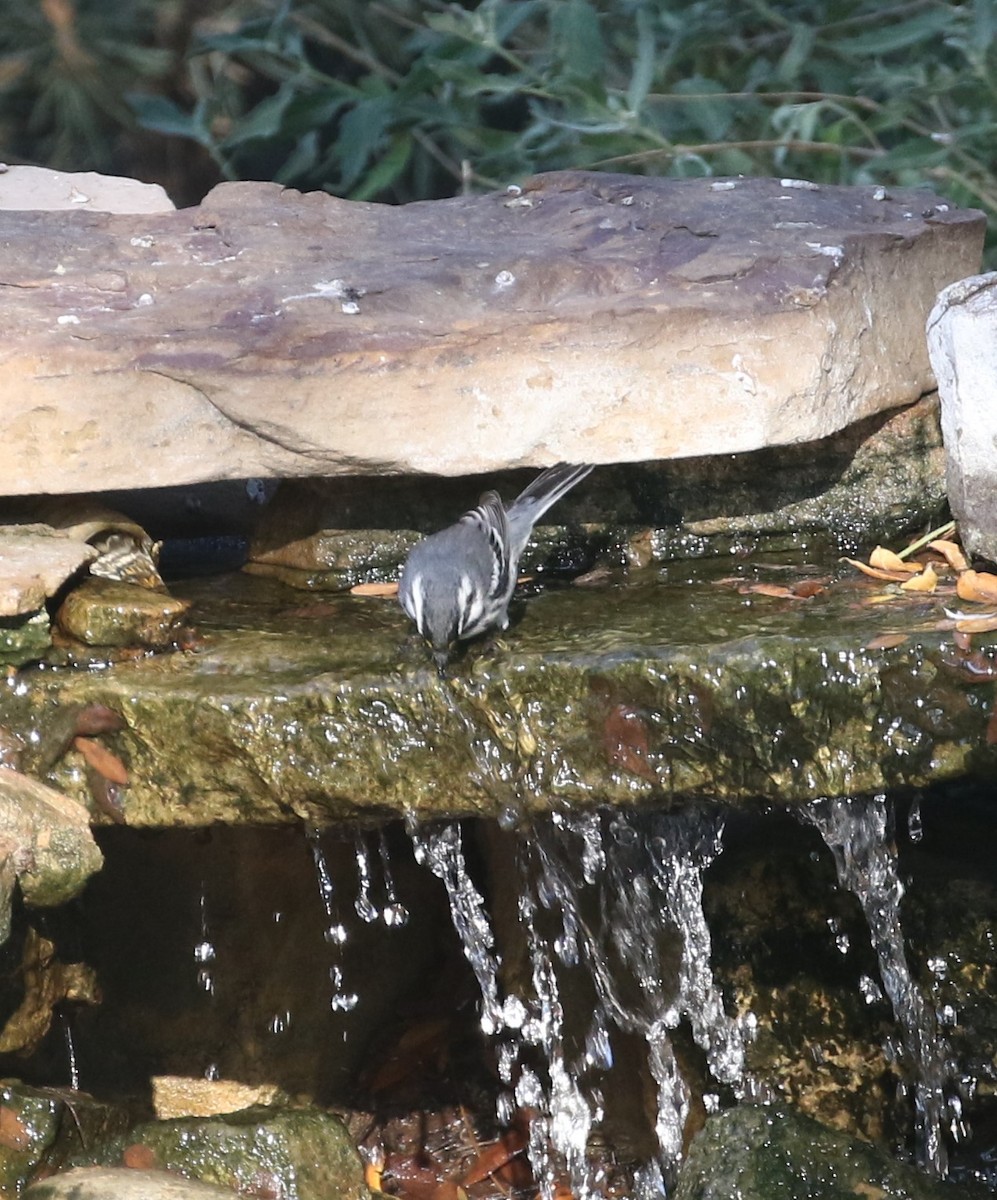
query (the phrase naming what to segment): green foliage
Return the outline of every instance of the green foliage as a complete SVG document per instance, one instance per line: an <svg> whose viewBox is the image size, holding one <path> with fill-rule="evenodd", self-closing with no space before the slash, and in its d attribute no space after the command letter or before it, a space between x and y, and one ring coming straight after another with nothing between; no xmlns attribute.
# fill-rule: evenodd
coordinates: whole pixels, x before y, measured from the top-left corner
<svg viewBox="0 0 997 1200"><path fill-rule="evenodd" d="M144 0L0 0L0 123L38 141L37 157L63 165L88 154L94 166L117 121L189 141L227 178L271 178L302 189L322 188L347 197L401 202L505 185L537 170L583 168L672 175L777 174L833 182L927 185L959 202L997 211L997 178L993 150L997 128L997 0L912 0L891 5L865 0L305 0L214 0L213 4ZM89 57L85 68L66 53L73 40Z"/></svg>

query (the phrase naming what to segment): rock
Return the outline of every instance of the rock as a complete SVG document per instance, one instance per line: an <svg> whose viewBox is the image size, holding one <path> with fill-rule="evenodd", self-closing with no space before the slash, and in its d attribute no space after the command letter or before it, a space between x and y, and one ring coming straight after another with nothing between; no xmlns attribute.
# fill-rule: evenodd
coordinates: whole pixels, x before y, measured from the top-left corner
<svg viewBox="0 0 997 1200"><path fill-rule="evenodd" d="M0 1194L9 1197L26 1195L25 1187L40 1171L49 1172L57 1168L65 1156L98 1139L121 1132L125 1127L125 1112L77 1090L32 1087L17 1080L2 1080L0 1086Z"/></svg>
<svg viewBox="0 0 997 1200"><path fill-rule="evenodd" d="M159 184L147 184L131 178L109 176L91 172L69 173L31 165L5 166L0 173L0 210L67 210L127 214L173 212L174 206Z"/></svg>
<svg viewBox="0 0 997 1200"><path fill-rule="evenodd" d="M16 876L28 905L47 907L65 903L79 892L91 874L100 868L103 859L89 829L89 816L85 807L38 781L11 769L0 769L0 850L8 872ZM11 895L9 887L0 887L0 941L6 940L9 929Z"/></svg>
<svg viewBox="0 0 997 1200"><path fill-rule="evenodd" d="M957 520L963 545L968 552L997 562L997 406L994 402L994 380L997 376L997 272L961 280L942 291L927 323L929 354L937 378L942 404L942 428L947 458L948 491L952 511Z"/></svg>
<svg viewBox="0 0 997 1200"><path fill-rule="evenodd" d="M50 1029L56 1007L66 1001L95 1004L101 1000L94 971L84 963L63 963L57 958L55 945L32 928L27 931L20 971L20 980L24 989L22 1001L16 1011L7 1018L0 1033L0 1054L18 1053L25 1057L36 1051Z"/></svg>
<svg viewBox="0 0 997 1200"><path fill-rule="evenodd" d="M164 647L176 641L182 629L184 617L190 606L188 602L135 584L94 577L86 580L66 597L56 613L56 622L64 634L89 646L135 646Z"/></svg>
<svg viewBox="0 0 997 1200"><path fill-rule="evenodd" d="M104 1168L84 1167L65 1172L35 1184L23 1193L24 1200L231 1200L236 1193L231 1189L198 1182L168 1171L119 1168Z"/></svg>
<svg viewBox="0 0 997 1200"><path fill-rule="evenodd" d="M534 177L516 194L460 197L398 207L354 202L257 183L223 183L197 208L148 216L16 213L5 222L6 338L0 369L7 418L0 471L9 494L141 487L226 479L402 472L456 475L556 461L639 461L735 452L818 439L877 412L910 403L933 386L921 331L939 288L979 268L983 215L940 203L928 192L818 186L775 180L677 180L566 172Z"/></svg>
<svg viewBox="0 0 997 1200"><path fill-rule="evenodd" d="M86 564L97 557L97 551L81 540L73 540L58 535L48 526L2 526L0 530L0 617L35 616L42 610L47 599L55 594L63 584Z"/></svg>
<svg viewBox="0 0 997 1200"><path fill-rule="evenodd" d="M571 574L588 569L597 560L646 566L653 562L745 551L830 543L836 554L842 545L888 544L915 528L939 523L945 504L945 464L935 395L899 411L870 418L818 443L765 449L748 454L601 467L585 484L569 493L546 519L562 523L536 530L522 560L523 574L553 570ZM448 525L490 488L511 500L535 473L505 472L468 479L385 478L375 482L360 478L284 481L258 522L245 569L303 589L336 590L362 583L394 580L416 537Z"/></svg>
<svg viewBox="0 0 997 1200"><path fill-rule="evenodd" d="M944 1200L948 1197L986 1194L968 1186L958 1189L923 1175L911 1166L896 1162L867 1143L839 1134L783 1106L741 1105L709 1120L693 1143L674 1194L676 1200L774 1200L846 1200L903 1197L907 1200Z"/></svg>
<svg viewBox="0 0 997 1200"><path fill-rule="evenodd" d="M185 1118L147 1123L134 1127L124 1139L109 1143L99 1151L110 1162L117 1156L193 1177L244 1194L269 1194L296 1200L370 1200L360 1157L343 1124L338 1119L317 1109L283 1109L251 1108L220 1118Z"/></svg>
<svg viewBox="0 0 997 1200"><path fill-rule="evenodd" d="M233 1112L255 1106L268 1106L283 1097L275 1084L249 1085L229 1080L182 1076L153 1076L152 1081L153 1103L157 1118L163 1120L179 1117L202 1117Z"/></svg>
<svg viewBox="0 0 997 1200"><path fill-rule="evenodd" d="M996 757L978 687L989 682L935 625L945 602L929 597L892 607L862 603L883 591L846 570L838 583L812 566L747 569L731 582L732 562L719 560L664 574L616 575L596 587L551 589L517 607L517 621L501 641L471 647L442 681L436 678L424 647L395 601L333 596L309 610L273 584L243 576L186 586L202 641L197 652L157 661L120 662L111 671L24 672L17 689L0 689L0 722L24 736L31 770L61 712L96 702L122 715L126 728L108 735L110 748L128 765L132 785L121 798L128 824L153 825L376 819L402 815L479 815L570 804L631 804L701 796L729 804L803 804L816 795L847 795L926 785L965 775L988 779ZM797 600L738 592L737 580L824 580L825 592ZM71 762L45 762L48 779L84 800L86 787ZM884 629L907 640L879 645Z"/></svg>

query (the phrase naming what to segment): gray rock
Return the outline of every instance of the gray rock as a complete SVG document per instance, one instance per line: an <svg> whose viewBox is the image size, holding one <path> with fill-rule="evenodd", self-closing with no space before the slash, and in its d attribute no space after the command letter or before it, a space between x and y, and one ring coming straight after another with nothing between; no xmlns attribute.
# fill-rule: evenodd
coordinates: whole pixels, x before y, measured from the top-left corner
<svg viewBox="0 0 997 1200"><path fill-rule="evenodd" d="M897 190L884 200L871 188L804 186L772 179L677 180L566 172L536 176L516 195L469 196L397 207L298 194L277 184L223 183L196 208L147 216L111 216L86 212L15 213L5 221L6 348L0 370L6 417L0 472L8 494L160 486L224 479L411 472L455 475L565 460L628 462L736 452L818 439L872 414L912 402L934 385L922 336L926 314L941 287L978 269L984 226L982 214L942 204L926 191Z"/></svg>
<svg viewBox="0 0 997 1200"><path fill-rule="evenodd" d="M893 1160L869 1144L833 1131L786 1107L743 1104L709 1120L692 1145L674 1196L675 1200L790 1200L853 1200L857 1197L895 1197L899 1200L940 1200L981 1195L974 1187L954 1188Z"/></svg>
<svg viewBox="0 0 997 1200"><path fill-rule="evenodd" d="M3 865L0 883L0 942L6 940L9 930L11 896L10 885L16 876L26 901L31 905L50 906L64 903L79 892L91 874L100 868L103 860L89 827L89 813L84 806L37 780L14 770L0 768L0 853Z"/></svg>
<svg viewBox="0 0 997 1200"><path fill-rule="evenodd" d="M23 1200L226 1200L231 1200L237 1194L234 1190L192 1180L164 1170L86 1167L65 1172L35 1184L22 1193Z"/></svg>
<svg viewBox="0 0 997 1200"><path fill-rule="evenodd" d="M949 499L964 547L971 553L997 561L997 405L994 401L994 382L997 377L997 272L965 279L944 289L930 315L927 327L930 358L937 378L942 405L942 428L946 452Z"/></svg>

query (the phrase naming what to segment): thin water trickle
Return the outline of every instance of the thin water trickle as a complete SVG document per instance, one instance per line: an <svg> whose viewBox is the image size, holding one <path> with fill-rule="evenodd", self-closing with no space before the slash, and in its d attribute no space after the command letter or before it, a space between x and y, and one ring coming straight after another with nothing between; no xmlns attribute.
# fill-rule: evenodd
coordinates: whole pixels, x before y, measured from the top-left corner
<svg viewBox="0 0 997 1200"><path fill-rule="evenodd" d="M915 1152L919 1165L939 1176L947 1174L948 1154L942 1135L943 1127L958 1128L959 1121L951 1117L951 1098L947 1093L954 1093L954 1082L934 1009L928 1004L909 970L902 931L900 905L905 890L898 874L896 851L888 835L889 813L885 795L867 797L824 798L812 802L805 811L833 854L839 882L858 898L867 921L883 987L899 1027L905 1066L913 1092L915 1115ZM877 983L864 975L859 986L868 1004L874 1002L883 995Z"/></svg>
<svg viewBox="0 0 997 1200"><path fill-rule="evenodd" d="M199 896L199 921L200 937L193 949L194 960L197 965L197 982L200 989L210 996L214 995L215 987L213 966L216 956L216 949L209 933L205 884L202 879Z"/></svg>
<svg viewBox="0 0 997 1200"><path fill-rule="evenodd" d="M60 1017L65 1045L69 1080L69 1087L75 1091L80 1090L80 1076L74 1036L71 1021L65 1012L61 1012Z"/></svg>
<svg viewBox="0 0 997 1200"><path fill-rule="evenodd" d="M336 891L321 840L320 830L309 824L306 828L306 835L314 864L319 893L326 921L323 940L336 952L328 972L331 988L329 1004L333 1012L350 1012L358 1005L359 997L356 993L347 989L340 959L348 938L347 930L337 910Z"/></svg>

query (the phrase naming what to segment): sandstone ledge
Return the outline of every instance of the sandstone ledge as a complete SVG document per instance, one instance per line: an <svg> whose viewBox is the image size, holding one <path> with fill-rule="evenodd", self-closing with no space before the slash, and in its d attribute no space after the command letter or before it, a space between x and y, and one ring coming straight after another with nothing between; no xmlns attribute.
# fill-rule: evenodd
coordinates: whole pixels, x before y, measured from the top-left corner
<svg viewBox="0 0 997 1200"><path fill-rule="evenodd" d="M911 402L933 385L923 336L924 320L940 288L978 269L985 219L920 191L827 187L774 180L682 181L568 172L535 177L517 194L464 197L394 208L289 191L274 184L224 184L192 210L127 216L84 212L16 212L3 214L0 380L6 401L1 485L7 494L160 486L234 478L418 472L458 475L564 459L625 462L735 452L818 439L875 412Z"/></svg>
<svg viewBox="0 0 997 1200"><path fill-rule="evenodd" d="M341 596L302 606L280 589L249 577L232 578L225 594L189 591L204 640L200 651L120 664L108 670L22 672L21 686L0 697L0 721L27 735L41 768L73 705L98 702L121 712L127 728L105 736L131 774L119 797L127 824L157 826L387 819L402 816L489 815L570 805L659 804L695 796L729 804L806 804L816 795L843 795L924 786L965 775L989 778L997 752L988 743L988 708L977 675L934 625L942 603L929 597L884 613L882 605L864 607L871 586L848 578L806 603L743 595L721 580L731 564L697 565L695 583L678 566L602 587L557 589L528 602L522 621L493 649L477 647L440 682L395 602ZM86 784L73 751L47 777L59 787L85 800ZM864 649L878 634L910 630L907 642L891 649Z"/></svg>

